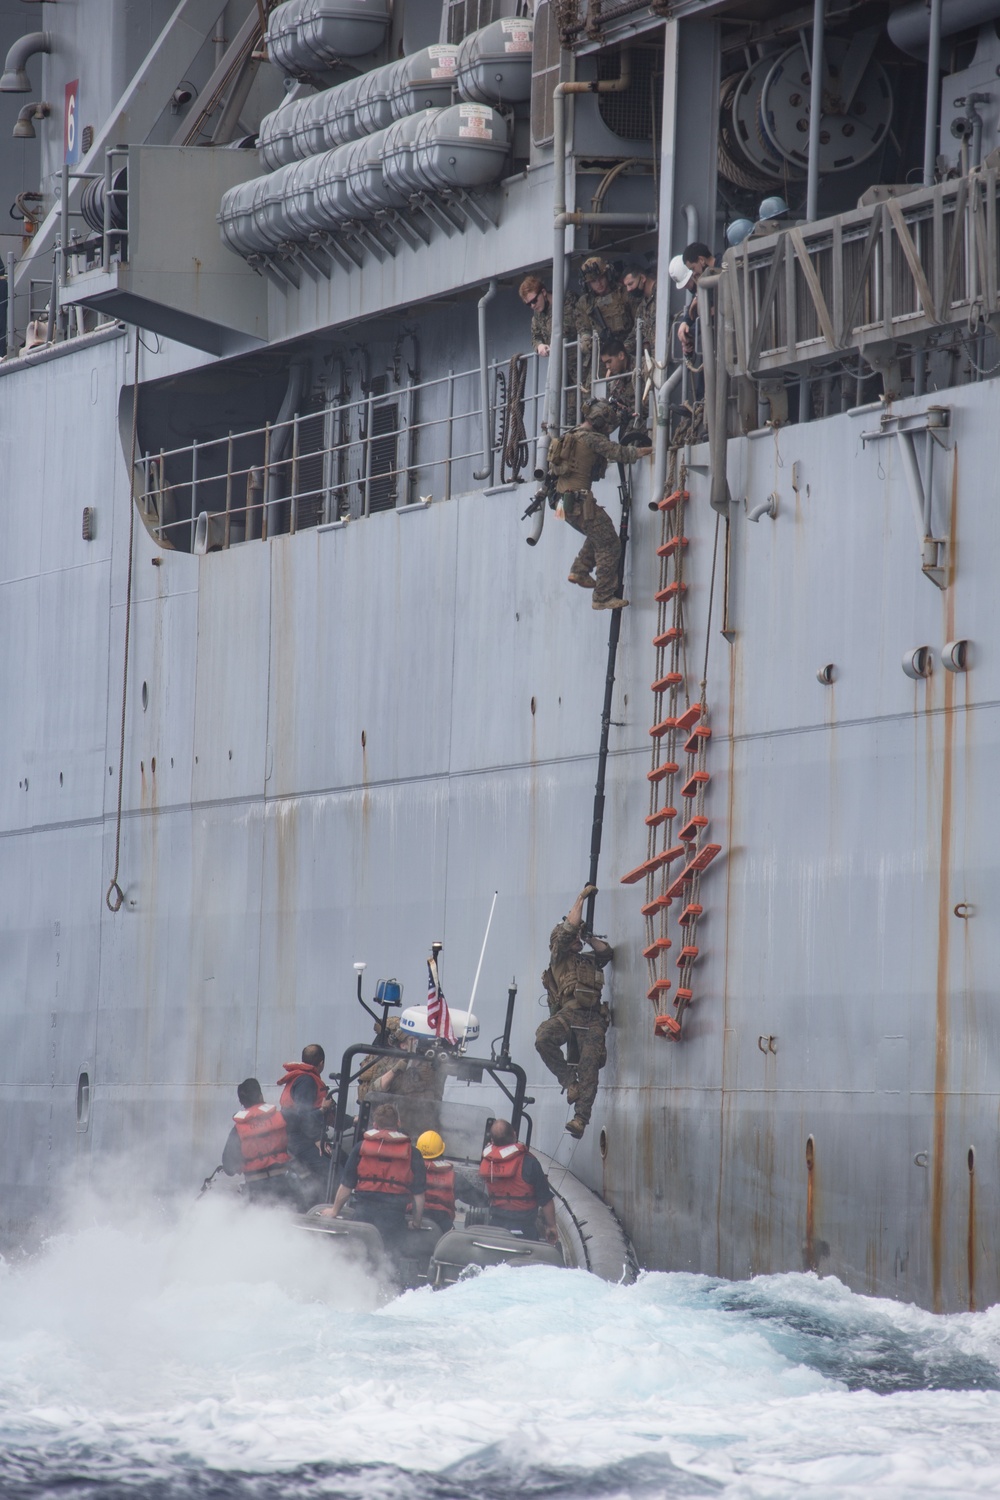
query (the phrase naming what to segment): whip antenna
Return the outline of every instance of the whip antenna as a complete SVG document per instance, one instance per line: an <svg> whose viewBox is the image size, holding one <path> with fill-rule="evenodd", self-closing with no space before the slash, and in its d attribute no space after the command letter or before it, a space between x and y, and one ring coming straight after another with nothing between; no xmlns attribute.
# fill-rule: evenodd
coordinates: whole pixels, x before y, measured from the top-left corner
<svg viewBox="0 0 1000 1500"><path fill-rule="evenodd" d="M495 889L482 945L468 1006L468 1015L471 1016L479 981L498 893ZM462 1052L466 1047L466 1039L463 1035L461 1047Z"/></svg>

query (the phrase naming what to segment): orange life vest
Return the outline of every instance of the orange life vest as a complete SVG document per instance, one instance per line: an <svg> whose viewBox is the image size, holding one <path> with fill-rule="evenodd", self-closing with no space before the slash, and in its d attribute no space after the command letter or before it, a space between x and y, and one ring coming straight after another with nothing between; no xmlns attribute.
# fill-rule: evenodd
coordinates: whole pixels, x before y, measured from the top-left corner
<svg viewBox="0 0 1000 1500"><path fill-rule="evenodd" d="M284 1086L279 1102L279 1108L293 1110L304 1107L293 1098L292 1089L299 1078L309 1078L315 1088L315 1096L311 1105L306 1107L320 1108L330 1095L318 1069L312 1065L300 1063L283 1063L284 1073L277 1083Z"/></svg>
<svg viewBox="0 0 1000 1500"><path fill-rule="evenodd" d="M427 1174L427 1182L425 1196L425 1211L433 1210L455 1218L455 1189L454 1168L452 1164L431 1160L426 1162Z"/></svg>
<svg viewBox="0 0 1000 1500"><path fill-rule="evenodd" d="M529 1212L539 1207L535 1188L523 1179L523 1164L528 1153L525 1143L518 1142L502 1147L492 1144L484 1151L479 1171L485 1183L491 1207L508 1212Z"/></svg>
<svg viewBox="0 0 1000 1500"><path fill-rule="evenodd" d="M276 1105L259 1104L240 1111L233 1117L242 1150L244 1175L248 1177L287 1164L290 1159L287 1147L287 1130L283 1116Z"/></svg>
<svg viewBox="0 0 1000 1500"><path fill-rule="evenodd" d="M409 1137L401 1132L382 1129L373 1129L365 1132L361 1142L356 1191L363 1193L378 1193L398 1195L410 1194L413 1178L411 1155L412 1149Z"/></svg>

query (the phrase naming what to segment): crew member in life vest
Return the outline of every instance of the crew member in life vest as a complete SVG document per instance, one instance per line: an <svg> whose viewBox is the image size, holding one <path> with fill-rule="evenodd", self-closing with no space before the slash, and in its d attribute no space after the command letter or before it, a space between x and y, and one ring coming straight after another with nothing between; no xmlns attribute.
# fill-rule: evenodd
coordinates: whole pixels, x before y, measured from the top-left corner
<svg viewBox="0 0 1000 1500"><path fill-rule="evenodd" d="M542 1060L566 1091L569 1102L575 1105L575 1114L565 1127L574 1138L581 1138L590 1119L601 1070L607 1059L604 1035L611 1020L607 1005L602 1003L603 969L613 958L613 949L601 939L591 934L585 938L592 951L584 953L583 904L597 888L587 885L566 917L554 928L550 938L550 965L541 978L548 996L550 1016L536 1031L535 1046ZM568 1046L570 1061L563 1054L562 1047ZM571 1061L574 1050L579 1061Z"/></svg>
<svg viewBox="0 0 1000 1500"><path fill-rule="evenodd" d="M520 1233L525 1239L539 1239L538 1218L540 1212L544 1228L544 1237L551 1245L559 1243L552 1192L540 1163L517 1138L511 1122L497 1119L490 1127L490 1143L484 1151L479 1170L490 1201L490 1223Z"/></svg>
<svg viewBox="0 0 1000 1500"><path fill-rule="evenodd" d="M424 1217L431 1220L445 1233L454 1227L455 1213L455 1176L453 1164L442 1160L446 1149L444 1139L435 1131L429 1130L422 1133L416 1141L417 1148L424 1160L426 1172L426 1188L424 1208Z"/></svg>
<svg viewBox="0 0 1000 1500"><path fill-rule="evenodd" d="M292 1171L286 1123L281 1110L275 1105L265 1104L260 1084L256 1078L248 1078L238 1085L237 1093L241 1108L233 1117L234 1123L223 1153L222 1167L228 1176L244 1175L251 1203L282 1203L298 1209L303 1207L298 1181Z"/></svg>
<svg viewBox="0 0 1000 1500"><path fill-rule="evenodd" d="M423 1217L427 1176L423 1157L400 1128L397 1110L392 1104L380 1104L372 1113L372 1127L366 1131L348 1158L341 1183L334 1198L332 1217L337 1218L352 1195L353 1217L372 1224L378 1229L387 1247L399 1245L405 1236L408 1206L412 1200L411 1227L419 1228Z"/></svg>
<svg viewBox="0 0 1000 1500"><path fill-rule="evenodd" d="M313 1203L325 1197L328 1161L323 1151L327 1119L335 1105L321 1075L326 1062L324 1050L319 1044L310 1044L303 1048L300 1063L285 1063L283 1076L277 1081L282 1088L279 1105L285 1117L288 1129L289 1150L306 1175Z"/></svg>

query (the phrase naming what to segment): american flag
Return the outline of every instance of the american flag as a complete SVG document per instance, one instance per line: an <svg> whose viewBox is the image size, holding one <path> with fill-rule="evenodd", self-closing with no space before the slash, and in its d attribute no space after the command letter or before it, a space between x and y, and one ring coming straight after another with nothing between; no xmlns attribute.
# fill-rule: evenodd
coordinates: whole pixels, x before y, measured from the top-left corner
<svg viewBox="0 0 1000 1500"><path fill-rule="evenodd" d="M436 1036L452 1044L456 1044L457 1040L451 1021L449 1009L430 960L428 960L428 989L427 1012L428 1023Z"/></svg>

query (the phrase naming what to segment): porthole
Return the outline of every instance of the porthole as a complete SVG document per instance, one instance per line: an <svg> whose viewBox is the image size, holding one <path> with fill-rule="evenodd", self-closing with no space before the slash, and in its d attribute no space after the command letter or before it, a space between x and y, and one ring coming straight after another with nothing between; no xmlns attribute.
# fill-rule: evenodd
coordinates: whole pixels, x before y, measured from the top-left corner
<svg viewBox="0 0 1000 1500"><path fill-rule="evenodd" d="M76 1107L77 1130L84 1133L88 1128L89 1122L91 1095L91 1086L89 1073L88 1069L82 1069L78 1077Z"/></svg>

